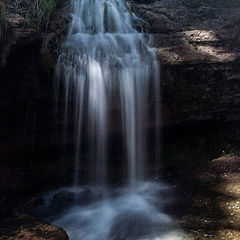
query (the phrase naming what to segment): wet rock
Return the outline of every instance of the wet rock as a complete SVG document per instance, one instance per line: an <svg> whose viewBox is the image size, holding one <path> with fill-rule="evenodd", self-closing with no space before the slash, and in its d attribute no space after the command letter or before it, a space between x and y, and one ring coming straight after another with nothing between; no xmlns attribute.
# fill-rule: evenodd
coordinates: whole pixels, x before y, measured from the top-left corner
<svg viewBox="0 0 240 240"><path fill-rule="evenodd" d="M26 213L31 215L38 216L42 217L42 214L39 214L40 210L47 205L46 204L46 203L44 199L42 198L38 198L34 200L31 200L27 202L24 204L23 204L17 209L18 213L26 214L24 213Z"/></svg>
<svg viewBox="0 0 240 240"><path fill-rule="evenodd" d="M57 213L57 212L61 212L62 210L75 205L85 205L89 204L94 200L96 200L95 197L94 193L87 187L84 188L84 189L78 192L74 192L65 190L63 190L59 192L54 195L51 204L50 202L49 210L52 211L52 210Z"/></svg>
<svg viewBox="0 0 240 240"><path fill-rule="evenodd" d="M43 206L45 204L45 200L43 198L39 198L34 201L34 202L36 206Z"/></svg>
<svg viewBox="0 0 240 240"><path fill-rule="evenodd" d="M92 201L97 199L99 196L94 195L94 194L90 189L89 187L85 187L84 189L78 192L74 192L66 191L64 190L54 195L53 200L53 204L61 206L61 205L66 206L77 204L84 205L91 203Z"/></svg>
<svg viewBox="0 0 240 240"><path fill-rule="evenodd" d="M70 206L74 203L75 199L75 193L63 190L53 196L53 199L51 204L53 208L57 210L61 210Z"/></svg>
<svg viewBox="0 0 240 240"><path fill-rule="evenodd" d="M77 194L76 195L76 202L81 205L86 205L92 202L94 199L95 198L93 192L89 189L91 188L85 187L84 190Z"/></svg>
<svg viewBox="0 0 240 240"><path fill-rule="evenodd" d="M27 215L20 215L18 216L10 218L2 219L1 218L0 225L0 240L6 240L4 239L15 240L19 239L30 240L67 240L69 239L67 234L66 233L63 229L59 227L53 226L41 219L37 218Z"/></svg>

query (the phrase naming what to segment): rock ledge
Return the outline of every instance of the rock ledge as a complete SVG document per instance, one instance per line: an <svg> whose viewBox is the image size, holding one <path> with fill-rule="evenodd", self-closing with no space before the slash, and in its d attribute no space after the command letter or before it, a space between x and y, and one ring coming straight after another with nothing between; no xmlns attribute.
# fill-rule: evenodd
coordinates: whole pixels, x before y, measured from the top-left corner
<svg viewBox="0 0 240 240"><path fill-rule="evenodd" d="M16 240L20 239L27 240L69 240L68 236L65 231L61 228L54 226L53 226L41 219L33 217L29 215L21 215L14 217L5 219L0 222L0 240Z"/></svg>

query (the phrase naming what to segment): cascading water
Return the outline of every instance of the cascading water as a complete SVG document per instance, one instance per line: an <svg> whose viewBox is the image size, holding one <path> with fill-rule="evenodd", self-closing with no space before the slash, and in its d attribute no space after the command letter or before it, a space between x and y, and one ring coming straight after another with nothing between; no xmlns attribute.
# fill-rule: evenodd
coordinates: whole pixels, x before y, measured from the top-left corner
<svg viewBox="0 0 240 240"><path fill-rule="evenodd" d="M76 140L75 171L75 184L77 184L79 179L78 173L79 171L80 149L82 137L83 120L87 118L87 126L89 130L87 134L87 138L94 138L89 151L95 161L96 172L97 174L96 182L104 184L106 177L106 171L108 136L112 107L111 103L114 101L121 105L121 113L122 129L125 142L126 154L125 158L127 159L129 167L129 180L133 185L136 180L143 179L144 173L144 163L146 151L146 138L144 127L147 121L148 113L148 103L150 84L155 91L155 99L159 98L158 87L159 74L158 65L153 49L149 47L143 34L136 31L131 25L134 18L137 22L137 18L130 12L130 8L124 0L72 0L73 7L72 20L67 40L60 55L57 67L58 79L62 80L64 85L65 99L65 121L67 122L69 104L73 100L75 107Z"/></svg>
<svg viewBox="0 0 240 240"><path fill-rule="evenodd" d="M74 105L75 133L75 155L74 188L68 189L78 195L82 190L79 174L83 142L90 142L87 153L91 163L89 167L95 173L94 185L108 193L102 198L84 207L79 205L66 210L55 219L54 224L62 226L68 231L71 240L91 240L162 239L177 239L168 233L176 227L170 217L160 211L164 201L160 198L158 193L165 192L167 187L162 184L156 184L144 182L144 173L147 148L147 138L146 125L149 121L150 112L154 112L155 123L159 124L159 69L154 50L151 47L151 41L142 33L137 32L132 26L133 22L141 21L131 11L129 5L123 0L72 0L72 20L67 38L57 64L57 89L64 88L65 102L65 136L67 132L67 124L70 110ZM128 185L123 189L110 190L106 187L108 162L114 160L108 158L110 132L112 123L113 109L117 106L121 109L117 115L119 125L122 130L123 142L123 161L128 161ZM149 109L149 98L154 98L155 108ZM156 131L156 144L158 144L158 131Z"/></svg>

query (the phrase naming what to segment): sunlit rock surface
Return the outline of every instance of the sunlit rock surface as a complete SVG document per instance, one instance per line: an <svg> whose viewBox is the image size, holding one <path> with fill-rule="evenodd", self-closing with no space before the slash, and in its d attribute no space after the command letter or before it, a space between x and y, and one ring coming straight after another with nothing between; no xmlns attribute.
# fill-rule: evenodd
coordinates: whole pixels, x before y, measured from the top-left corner
<svg viewBox="0 0 240 240"><path fill-rule="evenodd" d="M59 227L57 227L53 226L42 220L28 215L18 215L20 216L8 218L0 221L0 239L3 240L7 239L10 240L16 240L20 239L29 240L69 240L68 236L64 230Z"/></svg>
<svg viewBox="0 0 240 240"><path fill-rule="evenodd" d="M240 45L238 40L240 33L239 29L240 13L239 9L240 5L238 1L194 1L186 0L182 1L174 0L164 0L152 4L144 5L134 5L135 12L149 22L148 31L153 34L155 45L161 64L162 73L161 77L162 91L162 106L164 125L190 123L195 121L214 120L226 121L239 119L239 82L240 74L239 67Z"/></svg>
<svg viewBox="0 0 240 240"><path fill-rule="evenodd" d="M179 219L178 223L183 228L182 239L191 239L195 240L199 239L203 240L208 239L218 240L221 239L236 240L240 239L240 227L239 223L240 217L240 197L239 193L240 185L239 177L240 165L240 160L239 155L231 154L216 159L210 160L206 162L195 165L197 168L193 174L187 171L183 173L180 182L184 181L179 185L186 186L181 189L181 200L179 203L180 209L182 203L185 206L184 213ZM194 169L193 164L189 168ZM186 180L190 183L184 182Z"/></svg>

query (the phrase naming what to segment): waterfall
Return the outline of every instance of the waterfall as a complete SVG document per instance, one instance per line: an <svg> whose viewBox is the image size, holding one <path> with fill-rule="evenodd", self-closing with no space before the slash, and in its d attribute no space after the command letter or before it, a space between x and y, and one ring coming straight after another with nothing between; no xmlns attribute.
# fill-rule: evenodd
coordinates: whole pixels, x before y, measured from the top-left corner
<svg viewBox="0 0 240 240"><path fill-rule="evenodd" d="M68 115L70 107L75 109L75 162L74 181L75 185L79 185L79 171L81 160L81 149L82 143L87 141L91 142L88 152L89 158L95 163L91 166L96 173L95 182L101 185L106 185L107 166L108 158L108 146L113 105L115 102L120 108L118 125L121 125L124 148L123 160L128 162L128 178L129 184L134 185L136 181L144 179L144 165L146 157L146 144L147 134L145 129L149 119L149 99L153 98L156 105L155 112L155 120L159 123L159 112L158 108L159 100L159 69L154 51L151 47L151 38L133 28L133 22L141 21L131 12L130 7L125 0L72 0L71 24L68 35L57 63L58 90L63 85L65 98L64 122L68 122ZM87 133L83 137L83 129L87 129Z"/></svg>
<svg viewBox="0 0 240 240"><path fill-rule="evenodd" d="M147 141L154 138L151 155L159 156L159 135L158 126L160 118L159 102L159 66L149 36L134 29L134 23L141 22L131 11L128 3L124 0L72 0L72 19L68 35L58 60L57 69L57 89L63 91L65 128L64 137L68 135L69 124L72 120L71 112L74 108L75 157L74 186L61 189L54 193L48 194L46 198L48 212L53 211L49 219L53 224L63 227L67 232L71 240L124 240L128 239L149 240L180 240L179 236L176 232L176 226L171 217L164 213L164 204L171 198L169 194L169 187L161 182L148 182L146 178L145 165L148 151ZM119 147L123 151L120 155L127 168L127 185L122 188L109 188L107 184L109 163L115 163L115 159L109 159L111 147L111 134L113 123L119 129L122 141ZM81 182L79 173L81 169L83 147L86 154L92 179L86 189ZM67 201L57 216L54 201L63 195L61 202ZM151 127L155 129L155 136L149 136L147 129ZM82 197L92 195L90 202L82 203ZM75 200L71 203L69 202L73 195Z"/></svg>

